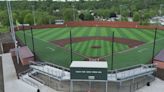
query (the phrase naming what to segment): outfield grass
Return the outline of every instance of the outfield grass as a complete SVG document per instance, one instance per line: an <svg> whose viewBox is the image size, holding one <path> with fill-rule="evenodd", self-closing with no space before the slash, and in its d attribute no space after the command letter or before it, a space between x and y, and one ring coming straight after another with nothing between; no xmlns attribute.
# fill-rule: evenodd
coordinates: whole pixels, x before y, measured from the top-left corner
<svg viewBox="0 0 164 92"><path fill-rule="evenodd" d="M153 30L141 29L116 28L100 27L76 27L74 28L57 28L41 29L37 29L33 31L34 35L35 47L35 51L41 60L51 62L62 66L69 67L70 61L70 51L67 51L50 42L51 41L67 38L69 38L69 33L70 29L72 32L72 36L75 37L99 36L107 37L111 37L113 30L115 33L115 37L133 39L145 42L147 44L138 47L136 48L128 49L128 47L129 46L118 43L114 43L114 53L115 51L114 58L114 69L116 69L133 65L140 64L148 63L151 59L152 53L152 43L154 36L154 32ZM111 52L111 42L104 41L100 40L91 40L89 41L80 42L76 43L73 43L73 51L75 51L83 55L90 56L88 57L93 57L109 55L109 56L104 58L108 61L109 68L110 70L111 64L111 56L110 58ZM164 35L164 31L158 31L157 38L158 39L156 49L156 53L160 50L164 48L164 38L163 40ZM31 35L29 30L26 31L27 44L32 50L31 39ZM84 60L85 58L80 56L76 54L73 54L73 60ZM24 41L23 33L22 31L18 31L19 32L16 32L17 36L23 41ZM98 49L94 49L90 47L93 45L101 45L102 48ZM69 49L69 44L64 47L68 49Z"/></svg>

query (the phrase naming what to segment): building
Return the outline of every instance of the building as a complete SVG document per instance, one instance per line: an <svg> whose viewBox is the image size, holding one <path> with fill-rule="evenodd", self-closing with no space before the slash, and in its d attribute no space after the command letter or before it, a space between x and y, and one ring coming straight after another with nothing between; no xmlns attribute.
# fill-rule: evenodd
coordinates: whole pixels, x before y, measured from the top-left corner
<svg viewBox="0 0 164 92"><path fill-rule="evenodd" d="M10 33L0 33L0 53L6 53L10 51L10 49L15 48L15 44L12 38Z"/></svg>

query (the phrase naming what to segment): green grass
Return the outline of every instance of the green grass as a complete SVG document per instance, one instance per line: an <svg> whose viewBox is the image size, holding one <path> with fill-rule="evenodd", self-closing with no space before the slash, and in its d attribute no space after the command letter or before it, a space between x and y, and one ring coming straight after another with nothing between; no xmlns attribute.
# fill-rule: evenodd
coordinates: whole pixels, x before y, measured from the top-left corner
<svg viewBox="0 0 164 92"><path fill-rule="evenodd" d="M72 29L68 27L69 28L55 28L41 29L37 29L33 31L35 40L35 51L37 55L41 60L51 62L58 65L66 67L69 67L70 62L70 57L69 44L65 46L65 48L61 48L54 44L49 41L52 41L62 39L69 38L69 33L71 29L72 33L72 37L86 37L95 36L112 37L112 32L115 32L115 37L132 39L142 41L146 43L145 45L140 46L136 48L129 49L128 46L123 44L117 43L114 44L114 53L115 51L114 58L114 69L122 68L125 67L138 64L143 64L147 63L151 60L152 54L152 47L154 35L154 30L141 29L123 28L118 28L98 27L78 27L72 28ZM73 51L77 52L81 54L89 57L93 57L109 55L109 56L103 58L108 61L109 69L111 68L111 42L104 41L100 40L91 40L89 41L80 42L76 43L73 43ZM160 51L160 50L164 48L164 31L159 30L157 36L157 40L158 38L156 49L156 53ZM32 50L31 41L31 35L29 30L26 31L27 44ZM75 54L73 54L73 60L84 60L85 58L79 55ZM17 36L23 41L24 41L23 33L22 31L18 31L19 32L16 32ZM94 45L99 45L102 47L99 49L94 49L90 47Z"/></svg>
<svg viewBox="0 0 164 92"><path fill-rule="evenodd" d="M111 47L112 43L107 41L99 40L89 40L91 41L86 41L75 43L72 44L73 50L74 51L79 52L84 55L90 57L99 57L107 55L111 53L112 51L110 47ZM121 51L129 48L128 45L118 43L114 43L115 48L114 49L115 52ZM98 48L96 49L97 48L92 48L92 46L99 46L102 48ZM68 45L64 46L69 49L70 47L69 43Z"/></svg>

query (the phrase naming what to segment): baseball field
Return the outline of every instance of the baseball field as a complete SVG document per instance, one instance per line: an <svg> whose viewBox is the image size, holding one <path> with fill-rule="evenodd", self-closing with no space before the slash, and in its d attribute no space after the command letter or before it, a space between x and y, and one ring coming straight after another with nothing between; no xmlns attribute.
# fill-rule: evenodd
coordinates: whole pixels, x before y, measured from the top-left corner
<svg viewBox="0 0 164 92"><path fill-rule="evenodd" d="M155 30L145 29L123 28L100 27L99 27L67 27L63 28L55 28L37 29L33 29L34 42L35 52L37 56L42 61L50 62L60 66L63 66L69 68L70 62L71 64L70 49L70 32L71 30L72 40L73 60L75 61L92 60L94 59L102 61L108 61L108 65L109 69L111 69L111 65L112 43L112 35L113 31L115 33L114 40L114 52L113 67L114 69L118 69L122 68L139 64L143 64L148 63L151 61L153 52L153 43ZM24 32L21 30L16 32L17 37L24 43L26 38L26 45L30 47L32 50L32 40L31 31L26 29L25 34L25 38L24 36ZM156 54L162 49L164 49L164 31L158 29L157 34L155 53Z"/></svg>

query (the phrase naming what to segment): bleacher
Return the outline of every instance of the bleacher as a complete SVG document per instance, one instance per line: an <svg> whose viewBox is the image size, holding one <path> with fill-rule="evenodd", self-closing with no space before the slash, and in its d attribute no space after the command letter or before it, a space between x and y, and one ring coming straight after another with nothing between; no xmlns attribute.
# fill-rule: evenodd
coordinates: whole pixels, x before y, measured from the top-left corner
<svg viewBox="0 0 164 92"><path fill-rule="evenodd" d="M152 75L156 70L156 66L153 64L148 64L146 65L139 65L135 66L122 69L114 70L108 72L108 81L117 82L129 80L134 79L138 77L139 77L147 75ZM55 67L57 66L53 67L55 66L48 64L38 64L33 65L29 65L31 66L29 67L33 69L33 73L36 73L37 72L42 74L45 75L49 76L58 80L70 80L70 72L67 70L65 70L61 68Z"/></svg>

